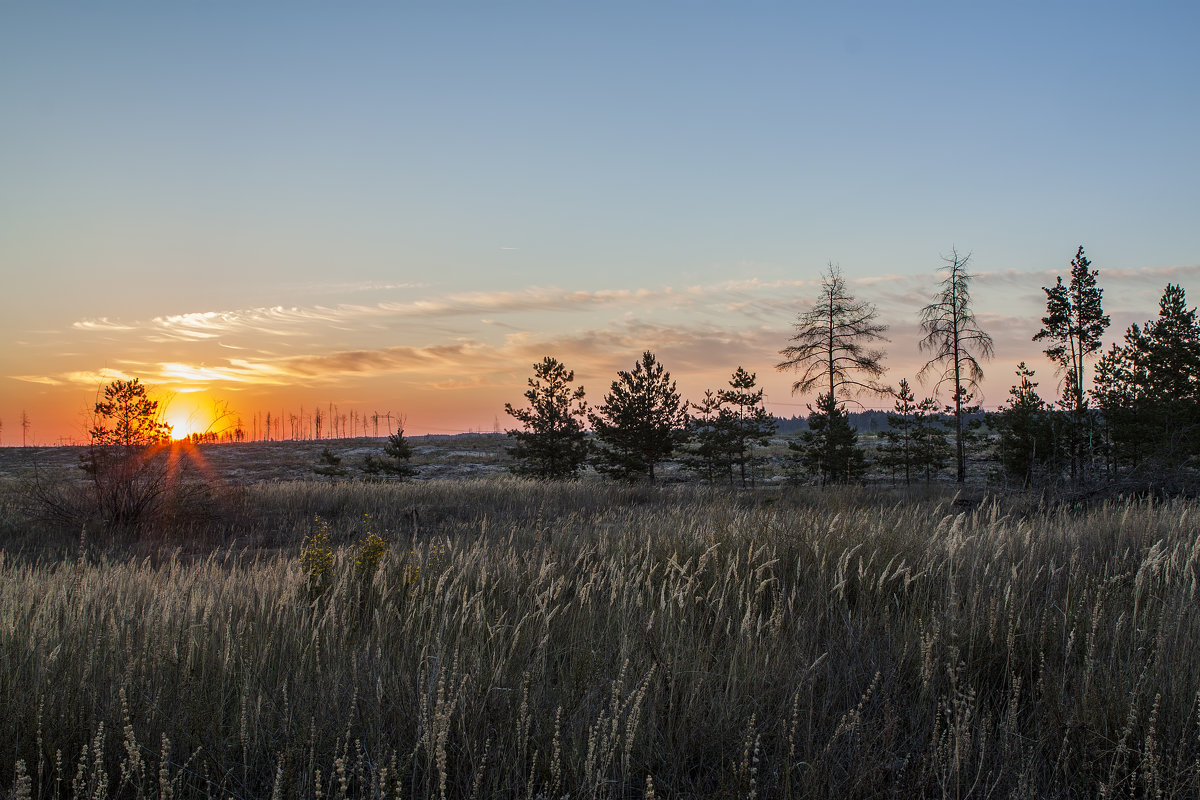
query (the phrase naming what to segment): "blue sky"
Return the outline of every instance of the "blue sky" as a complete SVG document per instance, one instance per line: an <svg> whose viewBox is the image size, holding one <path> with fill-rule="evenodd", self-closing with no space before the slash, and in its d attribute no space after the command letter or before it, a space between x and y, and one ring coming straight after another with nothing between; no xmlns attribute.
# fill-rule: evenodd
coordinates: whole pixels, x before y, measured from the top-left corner
<svg viewBox="0 0 1200 800"><path fill-rule="evenodd" d="M892 327L892 381L915 372L915 314L949 248L973 252L978 310L996 326L997 358L988 368L988 402L1001 403L1017 360L1035 363L1049 397L1055 380L1035 344L1042 292L1082 243L1100 272L1115 329L1151 316L1167 279L1187 285L1200 269L1199 4L436 4L421 8L384 4L105 3L86 6L11 4L0 7L0 257L6 284L6 352L0 356L0 415L8 444L22 407L39 407L46 439L67 435L104 377L134 374L169 391L220 396L246 411L325 402L406 409L414 430L490 427L505 401L515 401L540 350L575 364L593 399L646 348L656 349L690 395L720 383L739 363L760 374L779 412L804 410L772 365L827 262L836 262Z"/></svg>

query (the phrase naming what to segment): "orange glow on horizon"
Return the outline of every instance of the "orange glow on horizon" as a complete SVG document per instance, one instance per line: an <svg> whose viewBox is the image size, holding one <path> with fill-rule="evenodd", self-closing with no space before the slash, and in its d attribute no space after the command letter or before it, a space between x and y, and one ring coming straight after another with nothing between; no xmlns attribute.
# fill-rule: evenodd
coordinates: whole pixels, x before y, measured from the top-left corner
<svg viewBox="0 0 1200 800"><path fill-rule="evenodd" d="M211 430L215 417L211 402L206 404L203 396L189 394L184 396L177 396L165 404L165 409L163 413L164 422L171 426L171 435L174 440L188 439L194 434L202 434Z"/></svg>

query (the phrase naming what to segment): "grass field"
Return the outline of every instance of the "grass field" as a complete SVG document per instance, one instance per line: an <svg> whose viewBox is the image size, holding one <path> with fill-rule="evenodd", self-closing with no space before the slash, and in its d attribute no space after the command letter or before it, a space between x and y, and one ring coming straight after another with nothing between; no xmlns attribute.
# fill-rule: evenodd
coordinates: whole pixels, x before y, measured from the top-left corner
<svg viewBox="0 0 1200 800"><path fill-rule="evenodd" d="M213 514L192 524L126 536L52 529L23 519L11 493L4 502L0 562L0 784L15 797L996 797L1195 797L1200 790L1200 547L1194 502L1138 500L1048 509L1016 499L966 503L942 492L795 489L737 493L683 486L656 489L589 482L552 486L493 477L400 484L278 482L226 487ZM378 563L357 544L373 531L388 544Z"/></svg>

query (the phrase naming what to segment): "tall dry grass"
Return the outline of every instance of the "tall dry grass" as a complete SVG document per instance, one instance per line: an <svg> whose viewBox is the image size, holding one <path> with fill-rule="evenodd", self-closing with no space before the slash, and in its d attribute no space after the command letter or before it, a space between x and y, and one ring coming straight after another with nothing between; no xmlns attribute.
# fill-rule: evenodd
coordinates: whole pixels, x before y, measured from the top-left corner
<svg viewBox="0 0 1200 800"><path fill-rule="evenodd" d="M1085 509L1006 514L998 504L963 512L946 501L897 501L851 491L787 496L769 504L754 495L577 485L551 487L507 480L390 487L287 485L256 488L243 501L285 530L271 546L136 558L0 559L0 780L14 796L49 797L980 797L1194 797L1200 790L1200 548L1192 503L1133 501ZM325 581L306 573L297 548L318 513L343 521ZM353 520L364 512L390 535L391 552L371 574L355 567Z"/></svg>

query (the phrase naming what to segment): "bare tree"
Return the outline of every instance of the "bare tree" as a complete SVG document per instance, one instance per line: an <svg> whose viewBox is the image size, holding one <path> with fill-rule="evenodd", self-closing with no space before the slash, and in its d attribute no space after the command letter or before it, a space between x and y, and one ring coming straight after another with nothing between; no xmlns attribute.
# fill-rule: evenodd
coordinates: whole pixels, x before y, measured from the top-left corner
<svg viewBox="0 0 1200 800"><path fill-rule="evenodd" d="M31 426L31 419L27 413L23 408L20 418L20 423L22 430L22 447L26 446L28 432Z"/></svg>
<svg viewBox="0 0 1200 800"><path fill-rule="evenodd" d="M835 404L839 394L852 397L863 391L885 395L891 391L876 381L886 370L882 363L885 356L884 350L870 348L873 343L887 340L884 335L888 327L876 322L877 310L873 304L856 300L848 291L839 269L830 263L822 282L821 293L812 309L800 315L795 324L795 333L791 338L792 344L779 352L786 358L777 365L777 369L802 371L801 377L793 383L792 394L807 392L826 381L830 401Z"/></svg>
<svg viewBox="0 0 1200 800"><path fill-rule="evenodd" d="M950 257L943 256L943 280L931 303L922 309L920 315L924 336L919 343L920 350L932 355L917 375L923 382L928 374L936 373L935 392L945 383L953 383L954 397L956 464L956 481L965 482L965 448L963 432L964 405L970 400L984 375L978 359L990 359L993 354L993 339L979 327L972 308L969 287L972 276L966 269L971 253L961 257L953 247Z"/></svg>

